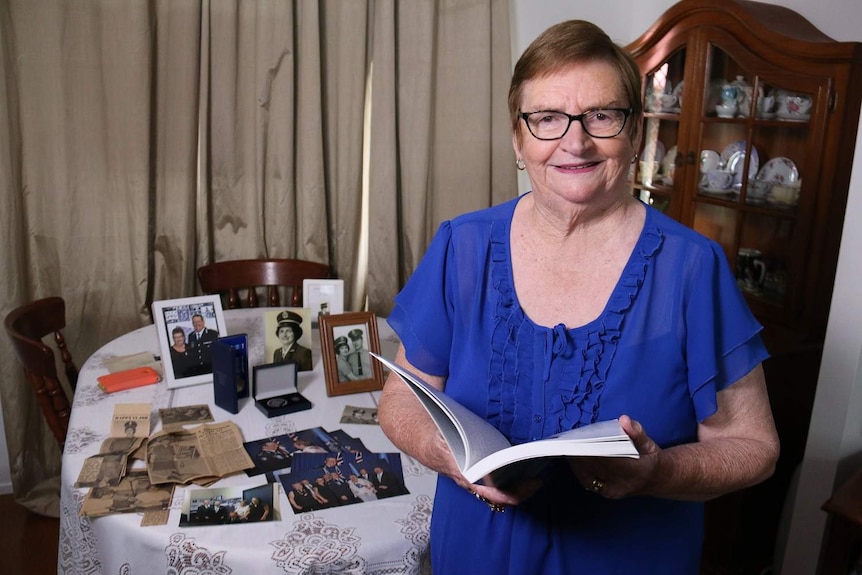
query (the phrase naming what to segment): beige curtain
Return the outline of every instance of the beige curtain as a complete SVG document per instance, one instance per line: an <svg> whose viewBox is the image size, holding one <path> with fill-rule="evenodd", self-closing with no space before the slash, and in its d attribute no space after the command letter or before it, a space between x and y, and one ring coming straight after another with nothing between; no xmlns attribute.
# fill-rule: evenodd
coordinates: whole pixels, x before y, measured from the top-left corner
<svg viewBox="0 0 862 575"><path fill-rule="evenodd" d="M508 1L502 0L407 2L382 0L375 3L374 20L371 163L368 296L370 310L387 316L392 306L392 298L412 273L440 223L461 213L486 207L517 196L517 185L507 108L507 94L511 71Z"/></svg>
<svg viewBox="0 0 862 575"><path fill-rule="evenodd" d="M372 60L374 64L368 289L373 309L385 314L441 219L515 195L516 186L505 112L505 93L509 72L508 7L505 1L182 0L8 0L0 5L0 200L0 290L0 314L39 296L60 295L67 301L66 340L79 365L108 340L150 322L149 306L155 300L196 295L195 268L209 261L250 257L297 257L328 262L351 291L355 278L362 203L363 103ZM0 394L15 495L33 509L50 514L56 510L53 487L59 468L59 453L8 345L0 345ZM69 437L66 449L75 448L80 438Z"/></svg>

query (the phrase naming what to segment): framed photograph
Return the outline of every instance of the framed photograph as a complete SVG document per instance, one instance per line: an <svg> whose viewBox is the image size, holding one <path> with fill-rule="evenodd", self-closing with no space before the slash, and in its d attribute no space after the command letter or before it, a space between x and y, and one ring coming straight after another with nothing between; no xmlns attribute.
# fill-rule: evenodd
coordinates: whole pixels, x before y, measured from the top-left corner
<svg viewBox="0 0 862 575"><path fill-rule="evenodd" d="M378 361L372 361L369 351L379 354L380 345L375 314L368 312L354 312L342 314L319 316L320 339L327 393L330 397L340 395L379 390L383 387L384 380L382 367Z"/></svg>
<svg viewBox="0 0 862 575"><path fill-rule="evenodd" d="M219 296L213 295L157 301L152 304L153 317L157 330L165 380L170 388L213 382L211 355L211 344L220 337L228 335Z"/></svg>
<svg viewBox="0 0 862 575"><path fill-rule="evenodd" d="M303 279L303 307L310 310L312 323L316 326L318 325L318 317L322 315L336 315L344 313L344 283L342 279Z"/></svg>

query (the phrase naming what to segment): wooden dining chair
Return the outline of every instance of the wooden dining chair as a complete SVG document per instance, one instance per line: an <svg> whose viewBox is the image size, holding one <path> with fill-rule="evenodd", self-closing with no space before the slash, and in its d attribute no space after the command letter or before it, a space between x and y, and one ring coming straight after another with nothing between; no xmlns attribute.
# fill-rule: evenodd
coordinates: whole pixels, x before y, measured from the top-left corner
<svg viewBox="0 0 862 575"><path fill-rule="evenodd" d="M17 356L23 368L26 379L35 391L40 408L52 432L62 448L65 442L71 408L70 402L59 379L53 350L42 341L44 337L52 334L64 365L66 378L73 393L77 384L78 370L68 349L62 331L66 325L64 300L59 297L48 297L24 305L11 311L5 318L5 329L10 338Z"/></svg>
<svg viewBox="0 0 862 575"><path fill-rule="evenodd" d="M285 303L295 307L302 305L302 285L304 279L328 279L330 272L328 265L301 259L249 259L217 262L200 267L197 272L200 288L207 294L220 294L226 296L228 309L259 306L258 288L265 288L267 294L261 305L276 307L282 305L281 293L285 292Z"/></svg>

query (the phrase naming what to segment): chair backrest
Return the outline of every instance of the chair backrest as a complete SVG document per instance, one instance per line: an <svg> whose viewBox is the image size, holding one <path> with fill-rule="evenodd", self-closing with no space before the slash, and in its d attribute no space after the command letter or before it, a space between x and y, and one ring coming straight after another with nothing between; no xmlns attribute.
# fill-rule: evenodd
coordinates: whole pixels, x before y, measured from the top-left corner
<svg viewBox="0 0 862 575"><path fill-rule="evenodd" d="M200 267L197 272L200 287L207 294L221 294L227 296L227 308L232 309L240 307L256 307L260 305L275 307L282 306L280 288L287 290L286 304L295 307L302 305L302 284L304 279L328 279L330 271L328 265L311 261L295 259L251 259L218 262ZM266 298L259 303L257 290L260 286L266 289Z"/></svg>
<svg viewBox="0 0 862 575"><path fill-rule="evenodd" d="M65 374L73 393L77 383L78 371L68 350L61 330L65 328L65 301L59 297L51 297L37 300L13 310L5 317L5 328L10 338L17 356L22 365L26 379L35 391L40 408L53 434L62 447L65 442L71 408L70 402L59 380L53 351L41 341L47 335L52 334L65 367Z"/></svg>

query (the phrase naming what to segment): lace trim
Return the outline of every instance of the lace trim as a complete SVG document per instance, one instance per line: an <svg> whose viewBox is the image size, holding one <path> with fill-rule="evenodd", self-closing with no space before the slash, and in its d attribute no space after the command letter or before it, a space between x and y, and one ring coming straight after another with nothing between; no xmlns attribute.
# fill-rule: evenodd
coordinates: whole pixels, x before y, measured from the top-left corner
<svg viewBox="0 0 862 575"><path fill-rule="evenodd" d="M644 230L603 314L595 321L584 327L570 330L561 324L551 329L536 326L529 322L515 300L514 288L510 283L510 263L508 255L508 222L494 222L491 233L492 284L498 295L491 338L489 393L486 418L515 443L531 440L534 419L531 413L515 414L519 410L525 411L536 404L533 396L538 390L531 376L535 371L536 345L542 345L544 384L555 381L556 389L551 390L552 399L544 423L545 434L574 428L597 421L600 401L608 371L615 355L626 313L632 306L654 257L663 243L663 235L659 228L647 221ZM544 389L538 395L544 397Z"/></svg>

